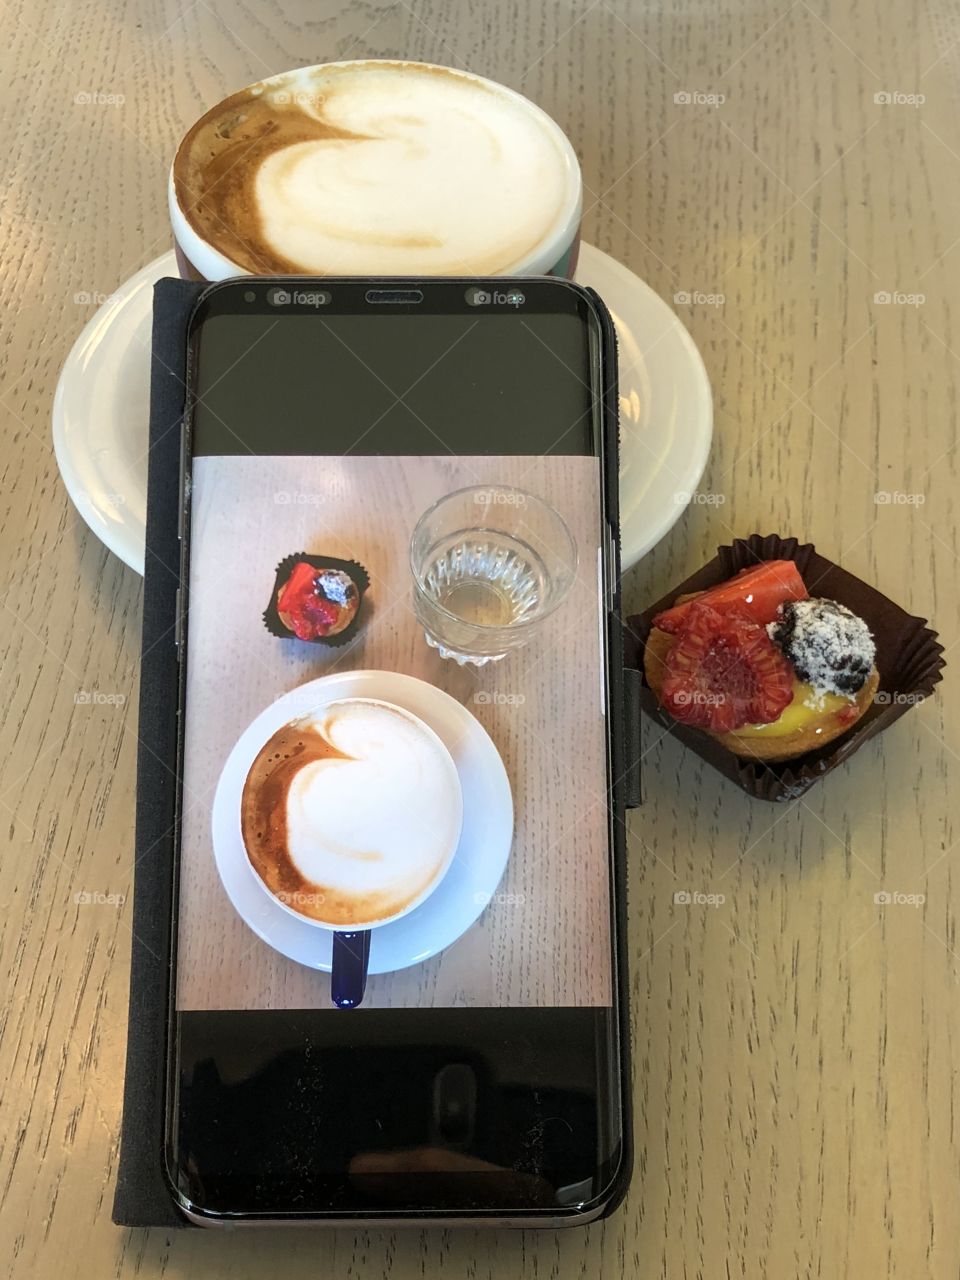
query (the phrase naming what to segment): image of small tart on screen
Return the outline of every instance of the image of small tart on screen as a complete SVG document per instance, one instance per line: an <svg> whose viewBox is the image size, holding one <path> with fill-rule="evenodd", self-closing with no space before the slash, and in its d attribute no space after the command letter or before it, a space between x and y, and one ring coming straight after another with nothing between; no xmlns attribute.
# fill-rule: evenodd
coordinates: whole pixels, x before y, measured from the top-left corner
<svg viewBox="0 0 960 1280"><path fill-rule="evenodd" d="M349 638L355 630L363 596L369 582L366 572L357 562L304 553L299 553L287 557L278 567L270 602L263 616L267 628L275 635L316 643L339 644Z"/></svg>
<svg viewBox="0 0 960 1280"><path fill-rule="evenodd" d="M343 571L335 569L317 569L312 565L302 561L295 565L290 577L278 593L277 610L282 623L299 638L311 640L337 634L345 629L354 618L359 602L359 595L356 585Z"/></svg>
<svg viewBox="0 0 960 1280"><path fill-rule="evenodd" d="M836 601L810 596L795 563L786 559L762 562L701 593L679 597L671 607L656 615L644 651L644 674L661 707L678 722L707 733L735 755L775 762L793 759L822 747L852 728L870 706L879 686L874 639L865 621Z"/></svg>

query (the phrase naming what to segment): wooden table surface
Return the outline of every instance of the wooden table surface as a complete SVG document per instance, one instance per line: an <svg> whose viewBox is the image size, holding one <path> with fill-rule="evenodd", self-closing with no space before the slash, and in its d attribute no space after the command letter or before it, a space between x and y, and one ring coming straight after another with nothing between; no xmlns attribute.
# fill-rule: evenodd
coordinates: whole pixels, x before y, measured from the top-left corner
<svg viewBox="0 0 960 1280"><path fill-rule="evenodd" d="M958 617L957 408L960 336L950 300L960 282L957 2L940 0L931 16L917 0L697 0L665 6L635 2L352 3L74 0L69 6L12 1L3 11L2 413L3 682L0 798L6 842L0 867L3 972L0 1265L14 1277L199 1276L581 1277L956 1277L960 1268L960 1133L953 1088L960 1043L957 933L960 733L953 680L805 798L778 809L755 803L646 726L646 807L630 820L630 941L637 1172L626 1204L607 1222L567 1233L339 1231L246 1237L115 1229L109 1219L119 1131L129 953L140 582L88 534L59 482L49 437L51 401L60 364L92 309L74 296L106 294L169 245L163 185L174 142L187 123L224 92L289 66L348 56L412 56L469 67L530 93L567 128L584 162L587 239L622 259L676 306L703 351L716 396L716 436L702 495L625 584L631 606L656 598L736 532L798 533L939 626L953 660ZM718 907L675 906L678 889L724 896ZM924 897L923 904L876 905L881 892ZM79 690L114 696L78 705Z"/></svg>

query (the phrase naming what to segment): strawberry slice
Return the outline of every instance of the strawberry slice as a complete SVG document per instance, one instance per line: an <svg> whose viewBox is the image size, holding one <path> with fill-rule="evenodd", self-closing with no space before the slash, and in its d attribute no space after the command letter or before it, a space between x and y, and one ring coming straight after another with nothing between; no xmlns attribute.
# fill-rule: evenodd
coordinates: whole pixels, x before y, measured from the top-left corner
<svg viewBox="0 0 960 1280"><path fill-rule="evenodd" d="M317 586L318 571L312 564L301 561L295 565L288 580L279 592L277 598L277 610L282 622L298 639L311 640L326 636L339 620L342 607L326 597Z"/></svg>
<svg viewBox="0 0 960 1280"><path fill-rule="evenodd" d="M317 574L316 567L304 561L299 561L294 566L289 578L278 594L277 603L278 612L287 613L293 613L301 602L314 593L314 584Z"/></svg>
<svg viewBox="0 0 960 1280"><path fill-rule="evenodd" d="M705 604L719 611L733 613L763 625L776 620L779 605L786 601L805 599L808 593L795 563L787 560L772 560L743 570L732 578L710 589L695 598L697 604ZM666 610L654 618L652 625L673 635L679 632L694 602L692 600Z"/></svg>
<svg viewBox="0 0 960 1280"><path fill-rule="evenodd" d="M718 733L730 732L747 725L775 722L793 699L794 671L761 625L730 614L724 614L697 599L688 609L681 632L667 654L660 698L662 706L679 722Z"/></svg>

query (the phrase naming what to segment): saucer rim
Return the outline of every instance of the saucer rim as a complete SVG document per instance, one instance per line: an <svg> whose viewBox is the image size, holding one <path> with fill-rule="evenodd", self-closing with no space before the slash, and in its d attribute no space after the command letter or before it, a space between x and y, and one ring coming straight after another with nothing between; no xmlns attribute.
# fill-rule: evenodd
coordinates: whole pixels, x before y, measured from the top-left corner
<svg viewBox="0 0 960 1280"><path fill-rule="evenodd" d="M235 849L224 851L215 834L221 822L239 830L238 806L228 792L233 783L227 776L245 739L263 721L284 712L282 704L301 705L304 689L326 683L346 683L355 688L393 686L389 699L423 720L447 746L459 774L464 798L467 790L457 756L434 723L402 701L404 689L411 691L410 700L415 701L414 691L444 709L451 723L458 720L487 760L491 772L490 793L478 807L489 813L496 807L500 817L502 848L490 862L485 891L492 898L505 872L514 848L515 816L512 787L499 750L487 730L465 706L441 688L414 675L379 669L333 672L295 686L266 705L241 732L225 758L218 777L207 830L211 841L210 854L227 901L246 926L267 946L290 961L316 971L330 972L330 962L307 961L277 943L276 936L268 936L260 917L251 918L238 904L221 868L221 857L236 864L236 874L257 882L265 911L293 949L290 937L298 932L305 942L308 935L318 936L332 953L334 930L322 925L292 918L264 889L244 852L241 858ZM383 939L399 926L407 926L419 911L428 913L436 907L435 893L442 891L443 880L429 896L408 913L372 930L369 975L394 972L419 964L451 946L478 922L487 905L474 898L475 913L456 933L437 944L429 943L402 963L385 965L377 954L385 945Z"/></svg>

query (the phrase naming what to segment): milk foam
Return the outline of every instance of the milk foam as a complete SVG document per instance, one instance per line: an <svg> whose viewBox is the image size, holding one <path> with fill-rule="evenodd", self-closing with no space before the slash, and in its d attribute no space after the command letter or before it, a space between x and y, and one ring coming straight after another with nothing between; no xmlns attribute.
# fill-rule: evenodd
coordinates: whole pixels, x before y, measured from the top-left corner
<svg viewBox="0 0 960 1280"><path fill-rule="evenodd" d="M289 788L286 811L288 853L297 870L307 880L341 896L360 900L371 894L389 905L383 915L402 910L411 900L423 893L443 870L460 833L461 799L455 766L437 741L403 713L373 702L349 701L333 705L306 721L350 760L334 757L311 762L298 771Z"/></svg>
<svg viewBox="0 0 960 1280"><path fill-rule="evenodd" d="M276 254L312 274L482 274L506 271L536 247L563 216L570 183L566 156L538 114L485 82L420 67L365 65L353 68L315 70L285 78L280 87L264 86L262 99L276 98L285 109L295 102L308 128L313 120L317 136L275 149L262 157L251 185L262 238Z"/></svg>

